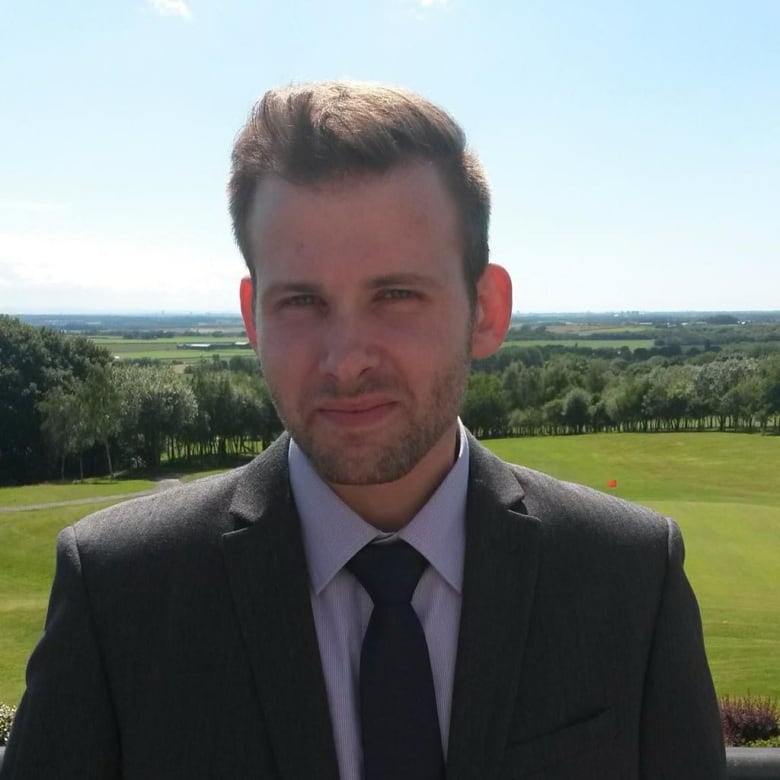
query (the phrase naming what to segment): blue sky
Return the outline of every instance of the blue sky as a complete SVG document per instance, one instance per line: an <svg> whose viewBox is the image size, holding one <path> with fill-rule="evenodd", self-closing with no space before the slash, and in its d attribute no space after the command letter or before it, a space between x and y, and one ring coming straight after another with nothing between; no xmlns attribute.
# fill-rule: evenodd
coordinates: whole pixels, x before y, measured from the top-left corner
<svg viewBox="0 0 780 780"><path fill-rule="evenodd" d="M232 241L225 194L231 144L253 101L269 87L294 81L345 78L391 82L419 91L454 113L487 167L493 190L492 259L508 267L514 280L514 308L519 311L780 309L780 2L679 0L602 1L354 0L266 2L239 0L61 0L57 3L7 0L0 13L0 313L236 311L242 260Z"/></svg>

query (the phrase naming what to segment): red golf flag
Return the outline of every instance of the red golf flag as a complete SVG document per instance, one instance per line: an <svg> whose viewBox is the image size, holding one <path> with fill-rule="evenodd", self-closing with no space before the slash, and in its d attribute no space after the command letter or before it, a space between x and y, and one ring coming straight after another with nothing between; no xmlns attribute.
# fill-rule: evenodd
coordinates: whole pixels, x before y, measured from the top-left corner
<svg viewBox="0 0 780 780"><path fill-rule="evenodd" d="M605 485L609 488L617 488L617 480L609 480Z"/></svg>

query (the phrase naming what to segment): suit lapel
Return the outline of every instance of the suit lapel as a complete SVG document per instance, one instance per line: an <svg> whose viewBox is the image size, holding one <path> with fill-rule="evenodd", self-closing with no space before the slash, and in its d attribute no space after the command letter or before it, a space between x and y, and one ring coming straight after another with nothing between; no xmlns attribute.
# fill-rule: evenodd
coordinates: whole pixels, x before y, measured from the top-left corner
<svg viewBox="0 0 780 780"><path fill-rule="evenodd" d="M248 467L231 505L231 512L243 527L224 535L223 542L229 581L280 775L284 780L339 779L324 681L311 608L306 564L298 517L290 493L287 463L288 436L284 436Z"/></svg>
<svg viewBox="0 0 780 780"><path fill-rule="evenodd" d="M533 603L539 556L539 520L525 514L522 489L510 468L470 437L470 468L466 528L466 548L461 618L448 749L448 780L471 780L496 776L496 768L506 744L509 726L516 699L520 667Z"/></svg>

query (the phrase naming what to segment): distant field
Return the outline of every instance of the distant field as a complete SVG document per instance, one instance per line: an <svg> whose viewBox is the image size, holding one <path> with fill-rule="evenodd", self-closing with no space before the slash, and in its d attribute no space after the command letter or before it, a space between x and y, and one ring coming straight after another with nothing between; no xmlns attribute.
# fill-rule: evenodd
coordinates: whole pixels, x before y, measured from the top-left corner
<svg viewBox="0 0 780 780"><path fill-rule="evenodd" d="M236 347L234 343L246 341L243 332L215 337L191 335L148 339L127 339L114 336L90 336L91 340L122 360L134 360L147 359L170 363L188 364L210 359L217 355L224 360L234 356L253 357L253 351L249 345ZM619 328L597 327L577 328L573 326L562 325L548 327L550 333L571 334L562 338L524 339L508 339L501 347L537 347L551 345L566 347L577 347L596 350L602 348L614 349L627 348L633 351L640 348L651 349L655 340L646 338L610 338L588 339L589 335L609 333L610 331L627 333L647 330L641 326L627 326ZM729 352L753 348L777 349L777 342L747 343L741 344L730 344L725 347ZM181 343L205 343L213 345L213 349L178 349L176 345Z"/></svg>
<svg viewBox="0 0 780 780"><path fill-rule="evenodd" d="M654 507L678 521L684 533L687 553L686 568L701 605L707 649L718 693L771 695L780 698L780 495L780 438L733 434L701 433L693 434L613 434L486 441L486 445L502 457ZM24 664L42 628L54 564L54 541L60 529L104 504L0 513L0 680L0 701L15 705L23 691ZM0 489L0 506L101 495L106 488L114 492L112 484ZM618 489L607 491L606 482L615 479ZM138 481L138 489L149 483Z"/></svg>
<svg viewBox="0 0 780 780"><path fill-rule="evenodd" d="M150 359L168 363L179 362L187 364L211 359L216 356L226 360L234 356L251 358L254 354L251 348L237 349L192 350L158 349L150 348L148 349L131 350L125 353L114 352L121 360L129 360Z"/></svg>
<svg viewBox="0 0 780 780"><path fill-rule="evenodd" d="M595 334L602 334L612 332L617 333L640 332L645 332L649 330L651 326L645 325L584 325L580 323L570 323L572 324L554 325L550 325L546 328L549 332L556 333L567 333L578 336L583 336Z"/></svg>
<svg viewBox="0 0 780 780"><path fill-rule="evenodd" d="M246 338L241 334L215 337L205 336L201 337L195 336L169 337L154 339L127 339L116 337L105 337L101 336L91 337L92 341L123 360L150 359L168 362L177 361L185 363L196 362L217 355L224 359L234 356L243 356L250 357L254 354L250 346L240 347L232 346L237 342L242 342ZM212 349L179 349L175 346L181 343L205 343L216 346Z"/></svg>
<svg viewBox="0 0 780 780"><path fill-rule="evenodd" d="M235 356L252 357L254 353L250 346L234 347L235 342L244 340L243 335L234 335L214 337L168 337L156 339L128 339L101 336L91 337L96 344L105 348L122 360L152 359L167 362L193 363L219 355L223 360ZM650 348L654 345L652 339L609 339L589 340L573 337L557 339L527 339L506 341L503 347L514 346L529 347L549 345L576 346L593 349L626 347L632 350L639 348ZM215 345L214 349L177 349L176 344L197 342ZM594 330L588 332L604 332Z"/></svg>
<svg viewBox="0 0 780 780"><path fill-rule="evenodd" d="M608 339L588 340L581 338L562 338L558 339L531 339L509 340L505 341L501 348L514 347L529 347L549 345L555 345L571 347L576 346L593 349L606 348L618 349L622 347L626 347L633 351L638 348L644 348L648 349L654 347L654 341L650 339Z"/></svg>

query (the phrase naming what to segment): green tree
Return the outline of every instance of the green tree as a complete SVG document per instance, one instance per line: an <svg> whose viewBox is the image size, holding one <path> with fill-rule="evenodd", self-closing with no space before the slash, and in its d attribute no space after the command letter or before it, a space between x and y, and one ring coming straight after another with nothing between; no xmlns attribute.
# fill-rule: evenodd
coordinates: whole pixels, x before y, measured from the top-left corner
<svg viewBox="0 0 780 780"><path fill-rule="evenodd" d="M556 358L547 362L541 369L540 381L541 393L541 400L548 401L558 398L562 398L571 387L578 384L574 379L572 375L571 365L567 361L560 358Z"/></svg>
<svg viewBox="0 0 780 780"><path fill-rule="evenodd" d="M497 375L476 372L470 375L468 388L461 415L464 424L478 437L494 436L503 434L507 428L508 418L508 406L503 391L501 380Z"/></svg>
<svg viewBox="0 0 780 780"><path fill-rule="evenodd" d="M702 366L697 376L694 388L695 392L700 399L707 414L717 418L719 431L725 429L736 407L733 396L729 397L728 393L746 377L757 372L758 366L756 359L739 357L715 361Z"/></svg>
<svg viewBox="0 0 780 780"><path fill-rule="evenodd" d="M84 430L81 425L83 419L76 394L62 385L56 385L36 404L41 417L41 429L51 453L60 462L60 479L65 480L65 466L68 455L80 453L82 448Z"/></svg>
<svg viewBox="0 0 780 780"><path fill-rule="evenodd" d="M561 413L563 422L576 434L581 434L590 421L590 410L591 398L589 394L581 388L572 388L566 395L563 401Z"/></svg>
<svg viewBox="0 0 780 780"><path fill-rule="evenodd" d="M538 406L541 399L539 375L539 368L527 368L521 361L514 361L504 371L501 378L503 392L508 404L511 409L526 409Z"/></svg>
<svg viewBox="0 0 780 780"><path fill-rule="evenodd" d="M764 360L761 367L762 387L762 398L768 417L774 415L775 417L775 426L780 430L780 354L777 353Z"/></svg>
<svg viewBox="0 0 780 780"><path fill-rule="evenodd" d="M640 427L647 428L647 418L643 410L643 401L650 385L648 377L624 375L619 382L609 388L605 396L606 408L611 420L622 430L636 430Z"/></svg>
<svg viewBox="0 0 780 780"><path fill-rule="evenodd" d="M158 466L166 450L169 455L173 453L175 439L183 434L194 419L197 411L197 403L193 392L186 379L168 367L145 366L137 367L129 366L119 372L120 386L121 429L123 437L137 457L141 458L145 466Z"/></svg>
<svg viewBox="0 0 780 780"><path fill-rule="evenodd" d="M87 423L91 437L96 444L101 444L104 448L109 476L113 478L113 464L111 454L111 439L118 434L121 426L121 393L117 375L112 364L93 364L88 368L87 375L80 387L80 396L87 418Z"/></svg>
<svg viewBox="0 0 780 780"><path fill-rule="evenodd" d="M663 424L670 429L679 430L684 418L690 416L694 407L693 403L695 382L700 368L683 364L652 369L648 379L649 383L642 400L642 410L645 417L654 422L657 429Z"/></svg>
<svg viewBox="0 0 780 780"><path fill-rule="evenodd" d="M42 422L43 408L38 405L54 387L66 387L74 380L84 379L91 365L105 363L111 359L108 352L82 337L65 336L50 329L34 327L12 317L0 314L0 484L38 482L58 472L54 464L59 457L49 457L49 440L43 433Z"/></svg>
<svg viewBox="0 0 780 780"><path fill-rule="evenodd" d="M551 435L557 435L562 432L563 426L563 400L560 398L555 398L543 404L542 411L542 417L546 427L547 433Z"/></svg>
<svg viewBox="0 0 780 780"><path fill-rule="evenodd" d="M226 453L228 441L237 431L238 419L235 394L230 372L214 369L213 365L204 362L191 374L191 386L197 405L197 429L200 435L200 443L210 451L218 451L223 457Z"/></svg>
<svg viewBox="0 0 780 780"><path fill-rule="evenodd" d="M510 430L514 435L527 436L536 436L542 428L544 422L541 410L537 408L529 408L525 409L514 409L510 412L508 422Z"/></svg>

